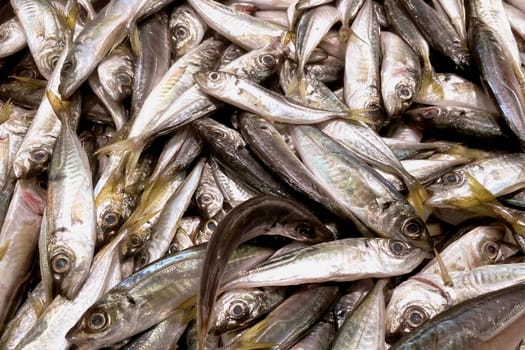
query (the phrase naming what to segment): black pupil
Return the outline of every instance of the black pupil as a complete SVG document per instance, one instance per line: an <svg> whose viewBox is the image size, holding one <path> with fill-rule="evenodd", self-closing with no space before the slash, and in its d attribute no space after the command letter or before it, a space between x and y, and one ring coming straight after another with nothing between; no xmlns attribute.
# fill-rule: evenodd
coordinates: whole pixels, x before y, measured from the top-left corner
<svg viewBox="0 0 525 350"><path fill-rule="evenodd" d="M243 311L243 307L241 305L237 304L238 305L235 305L232 311L233 311L233 315L238 316L242 315Z"/></svg>
<svg viewBox="0 0 525 350"><path fill-rule="evenodd" d="M45 159L46 159L46 153L43 151L36 151L38 152L34 152L33 155L34 159L41 161Z"/></svg>
<svg viewBox="0 0 525 350"><path fill-rule="evenodd" d="M216 226L215 222L211 221L207 223L207 225L208 229L213 230L215 230Z"/></svg>
<svg viewBox="0 0 525 350"><path fill-rule="evenodd" d="M179 38L185 36L186 32L187 31L183 28L178 28L176 31L177 38L178 36Z"/></svg>
<svg viewBox="0 0 525 350"><path fill-rule="evenodd" d="M263 62L268 65L268 64L272 64L274 61L273 57L266 55L268 56L263 56Z"/></svg>
<svg viewBox="0 0 525 350"><path fill-rule="evenodd" d="M47 183L44 181L40 181L39 183L39 187L43 190L47 190Z"/></svg>
<svg viewBox="0 0 525 350"><path fill-rule="evenodd" d="M487 249L489 254L493 255L497 252L497 248L493 245L491 245L493 244L489 245Z"/></svg>
<svg viewBox="0 0 525 350"><path fill-rule="evenodd" d="M140 238L136 236L133 236L131 239L131 241L132 245L136 246L140 244Z"/></svg>
<svg viewBox="0 0 525 350"><path fill-rule="evenodd" d="M306 236L310 236L313 234L313 230L311 226L305 224L298 226L298 232L302 235Z"/></svg>
<svg viewBox="0 0 525 350"><path fill-rule="evenodd" d="M211 80L217 80L219 77L218 73L211 73L209 77L210 77Z"/></svg>
<svg viewBox="0 0 525 350"><path fill-rule="evenodd" d="M62 269L66 267L68 263L66 258L59 258L55 260L55 267L58 269Z"/></svg>
<svg viewBox="0 0 525 350"><path fill-rule="evenodd" d="M447 175L445 179L446 179L447 182L451 183L455 183L457 180L457 178L455 174L451 174Z"/></svg>
<svg viewBox="0 0 525 350"><path fill-rule="evenodd" d="M420 225L418 223L412 222L407 225L406 228L407 233L414 234L420 231Z"/></svg>
<svg viewBox="0 0 525 350"><path fill-rule="evenodd" d="M103 325L104 323L104 318L101 314L97 313L97 314L92 315L91 320L92 325L96 327L99 327Z"/></svg>
<svg viewBox="0 0 525 350"><path fill-rule="evenodd" d="M400 90L400 93L401 97L406 97L410 96L410 92L409 89L405 88L404 88Z"/></svg>
<svg viewBox="0 0 525 350"><path fill-rule="evenodd" d="M410 317L410 322L415 325L418 325L422 323L423 322L423 318L419 312L412 312L409 317Z"/></svg>
<svg viewBox="0 0 525 350"><path fill-rule="evenodd" d="M112 214L108 214L107 216L106 214L105 220L106 224L111 225L116 223L117 222L117 218L116 215Z"/></svg>
<svg viewBox="0 0 525 350"><path fill-rule="evenodd" d="M397 242L392 245L392 247L393 251L397 254L399 254L403 252L403 245L400 243Z"/></svg>

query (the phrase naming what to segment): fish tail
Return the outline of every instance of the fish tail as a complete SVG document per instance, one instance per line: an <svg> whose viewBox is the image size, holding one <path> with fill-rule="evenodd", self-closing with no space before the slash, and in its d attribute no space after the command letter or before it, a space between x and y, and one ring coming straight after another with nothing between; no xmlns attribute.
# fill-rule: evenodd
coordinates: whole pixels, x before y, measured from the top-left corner
<svg viewBox="0 0 525 350"><path fill-rule="evenodd" d="M431 209L427 208L424 204L427 199L429 198L429 194L421 183L415 179L413 179L407 183L407 188L409 192L407 199L412 206L415 210L417 215L423 219L426 220L431 213Z"/></svg>
<svg viewBox="0 0 525 350"><path fill-rule="evenodd" d="M302 101L305 101L306 97L306 79L304 73L304 71L298 68L296 74L292 78L288 87L286 95L289 96L299 96Z"/></svg>
<svg viewBox="0 0 525 350"><path fill-rule="evenodd" d="M349 27L348 23L343 23L339 31L339 38L341 42L345 42L349 39L351 31L350 27Z"/></svg>
<svg viewBox="0 0 525 350"><path fill-rule="evenodd" d="M9 240L2 246L0 246L0 261L1 261L7 252L9 248L10 244L11 241Z"/></svg>
<svg viewBox="0 0 525 350"><path fill-rule="evenodd" d="M252 342L239 342L235 343L235 349L242 350L248 350L267 349L272 349L279 344L272 343Z"/></svg>
<svg viewBox="0 0 525 350"><path fill-rule="evenodd" d="M440 271L441 276L443 281L446 286L450 286L451 287L453 286L453 282L451 278L447 268L440 254L437 250L438 249L434 248L434 253L436 257Z"/></svg>
<svg viewBox="0 0 525 350"><path fill-rule="evenodd" d="M55 114L63 125L68 125L71 113L71 104L69 100L64 100L59 96L50 90L46 89L45 93L48 100Z"/></svg>
<svg viewBox="0 0 525 350"><path fill-rule="evenodd" d="M5 102L4 103L0 109L0 124L8 120L10 117L12 113L12 109L13 105L10 99Z"/></svg>
<svg viewBox="0 0 525 350"><path fill-rule="evenodd" d="M421 85L420 91L426 91L430 90L434 92L438 96L441 98L444 98L444 92L443 88L438 79L432 67L424 64L422 72Z"/></svg>
<svg viewBox="0 0 525 350"><path fill-rule="evenodd" d="M457 155L473 160L477 160L482 159L487 157L487 153L483 151L468 148L458 144L454 145L451 146L447 144L445 152L450 154Z"/></svg>

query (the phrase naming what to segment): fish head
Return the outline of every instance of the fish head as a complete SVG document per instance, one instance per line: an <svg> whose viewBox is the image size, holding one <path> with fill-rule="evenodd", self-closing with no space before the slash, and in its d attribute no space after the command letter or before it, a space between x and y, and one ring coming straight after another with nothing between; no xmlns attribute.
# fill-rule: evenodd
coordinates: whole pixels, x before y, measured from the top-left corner
<svg viewBox="0 0 525 350"><path fill-rule="evenodd" d="M391 81L386 81L383 90L388 92L383 95L383 101L386 112L390 116L400 116L410 105L417 92L417 82L410 79L404 79L400 80L394 79Z"/></svg>
<svg viewBox="0 0 525 350"><path fill-rule="evenodd" d="M98 67L98 74L100 82L104 89L115 102L120 102L130 95L132 91L133 77L134 79L133 62L130 60L112 60L108 59L100 63Z"/></svg>
<svg viewBox="0 0 525 350"><path fill-rule="evenodd" d="M227 84L233 83L237 79L236 75L224 72L218 71L211 71L209 72L199 72L194 74L195 81L206 93L215 91L219 91L224 89L229 85Z"/></svg>
<svg viewBox="0 0 525 350"><path fill-rule="evenodd" d="M191 7L184 5L176 7L169 18L169 28L171 35L171 40L175 50L175 58L179 58L196 46L197 46L205 31L205 24L198 20L198 16Z"/></svg>
<svg viewBox="0 0 525 350"><path fill-rule="evenodd" d="M120 252L123 257L128 257L135 256L138 252L142 251L145 245L147 240L150 238L152 230L152 225L150 221L146 220L147 221L140 222L135 225L125 228L128 233L125 237L120 244Z"/></svg>
<svg viewBox="0 0 525 350"><path fill-rule="evenodd" d="M67 340L81 347L87 345L97 348L112 344L120 341L119 334L121 330L138 322L138 312L134 318L133 309L137 307L135 299L123 291L109 292L98 301L85 312L77 323L70 329L66 335Z"/></svg>
<svg viewBox="0 0 525 350"><path fill-rule="evenodd" d="M395 201L397 202L378 203L383 209L382 214L378 221L379 224L382 228L382 232L390 232L390 237L396 239L406 242L425 251L432 251L432 242L426 226L424 222L415 212L412 206L406 203Z"/></svg>
<svg viewBox="0 0 525 350"><path fill-rule="evenodd" d="M45 39L42 52L34 58L37 65L41 71L41 74L45 77L50 77L58 64L65 46L65 42L63 39L50 37Z"/></svg>
<svg viewBox="0 0 525 350"><path fill-rule="evenodd" d="M485 265L494 264L504 260L515 254L519 249L516 245L510 242L507 242L507 228L501 223L497 222L489 226L481 226L468 233L469 238L466 249L464 249L465 257L468 266L472 268Z"/></svg>
<svg viewBox="0 0 525 350"><path fill-rule="evenodd" d="M123 207L122 205L124 200L122 191L111 191L115 188L112 186L106 186L98 193L95 199L96 217L97 242L101 243L107 241L109 237L114 236L123 222Z"/></svg>
<svg viewBox="0 0 525 350"><path fill-rule="evenodd" d="M220 143L224 149L228 148L237 149L246 145L240 134L234 130L229 128L222 124L210 118L201 118L193 122L193 125L201 136L212 148L215 143Z"/></svg>
<svg viewBox="0 0 525 350"><path fill-rule="evenodd" d="M75 235L66 228L61 228L56 231L48 245L49 263L50 269L52 273L54 283L57 287L59 294L71 300L74 299L88 275L90 270L94 247L84 240L75 238Z"/></svg>
<svg viewBox="0 0 525 350"><path fill-rule="evenodd" d="M465 172L461 169L457 169L446 173L436 180L434 183L427 187L427 189L432 195L425 201L425 205L430 207L447 208L457 208L460 199L471 197L471 193Z"/></svg>
<svg viewBox="0 0 525 350"><path fill-rule="evenodd" d="M369 240L368 245L375 248L378 259L382 265L386 265L393 269L399 268L403 271L410 271L417 267L425 258L429 258L431 257L430 253L416 247L415 246L401 240L377 238Z"/></svg>
<svg viewBox="0 0 525 350"><path fill-rule="evenodd" d="M198 208L205 218L210 218L214 216L222 209L223 203L224 198L220 190L217 186L209 185L204 189L198 188L195 194L195 200Z"/></svg>
<svg viewBox="0 0 525 350"><path fill-rule="evenodd" d="M95 62L95 58L92 57L93 53L79 47L74 47L66 54L59 73L59 80L58 91L63 99L67 99L75 92L82 83L85 77L88 76L92 69L90 62Z"/></svg>
<svg viewBox="0 0 525 350"><path fill-rule="evenodd" d="M49 149L45 144L35 143L27 147L19 150L14 161L13 166L14 173L17 178L25 178L38 175L44 172L47 168L50 158L51 153Z"/></svg>
<svg viewBox="0 0 525 350"><path fill-rule="evenodd" d="M212 331L217 334L220 334L227 331L237 329L245 325L257 315L257 312L260 308L260 302L253 290L238 289L224 293L217 301L215 308L216 312L214 314L215 318L215 322L212 321L215 325ZM264 293L262 290L260 293Z"/></svg>
<svg viewBox="0 0 525 350"><path fill-rule="evenodd" d="M387 341L392 341L407 334L448 307L448 301L441 291L435 286L413 279L409 279L398 286L393 290L391 298L386 308L385 316L386 334Z"/></svg>

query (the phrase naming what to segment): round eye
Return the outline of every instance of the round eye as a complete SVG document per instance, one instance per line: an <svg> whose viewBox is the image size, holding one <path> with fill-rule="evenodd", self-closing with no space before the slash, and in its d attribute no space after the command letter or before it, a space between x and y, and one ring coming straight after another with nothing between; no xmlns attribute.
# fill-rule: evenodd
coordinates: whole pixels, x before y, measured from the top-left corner
<svg viewBox="0 0 525 350"><path fill-rule="evenodd" d="M118 76L118 80L124 85L129 85L133 82L131 82L131 77L127 74L122 74Z"/></svg>
<svg viewBox="0 0 525 350"><path fill-rule="evenodd" d="M171 244L168 250L168 254L172 254L178 252L178 248L177 248L176 244Z"/></svg>
<svg viewBox="0 0 525 350"><path fill-rule="evenodd" d="M409 100L411 97L412 99L412 91L408 86L404 85L399 85L397 88L397 93L400 99L405 100Z"/></svg>
<svg viewBox="0 0 525 350"><path fill-rule="evenodd" d="M118 224L120 220L120 215L117 214L111 211L107 211L109 212L104 213L103 218L103 223L104 227L109 228L113 228L118 225Z"/></svg>
<svg viewBox="0 0 525 350"><path fill-rule="evenodd" d="M393 254L400 256L405 255L410 251L410 247L405 243L400 241L394 240L393 240L389 243L389 247Z"/></svg>
<svg viewBox="0 0 525 350"><path fill-rule="evenodd" d="M52 55L54 56L50 57L50 67L54 69L56 66L58 62L59 58L60 57L56 55Z"/></svg>
<svg viewBox="0 0 525 350"><path fill-rule="evenodd" d="M206 224L206 226L209 230L213 231L215 230L217 226L215 221L211 220Z"/></svg>
<svg viewBox="0 0 525 350"><path fill-rule="evenodd" d="M496 259L496 258L498 255L499 248L497 243L493 241L488 241L483 244L482 250L487 257L492 260Z"/></svg>
<svg viewBox="0 0 525 350"><path fill-rule="evenodd" d="M67 74L68 73L72 71L74 66L74 62L70 59L68 59L63 63L62 68L62 72Z"/></svg>
<svg viewBox="0 0 525 350"><path fill-rule="evenodd" d="M137 259L137 263L138 267L142 267L146 265L149 259L147 252L142 252L138 257Z"/></svg>
<svg viewBox="0 0 525 350"><path fill-rule="evenodd" d="M41 180L37 182L39 183L38 184L39 188L43 190L43 191L47 191L48 185L46 181Z"/></svg>
<svg viewBox="0 0 525 350"><path fill-rule="evenodd" d="M213 82L216 82L220 80L220 74L217 72L210 72L208 75L208 79Z"/></svg>
<svg viewBox="0 0 525 350"><path fill-rule="evenodd" d="M413 329L420 326L422 324L428 319L428 316L424 309L418 306L411 306L405 311L403 316L406 324L410 329Z"/></svg>
<svg viewBox="0 0 525 350"><path fill-rule="evenodd" d="M416 218L412 218L405 221L401 229L404 235L405 235L411 238L417 238L421 236L425 229L424 225L421 220L420 220Z"/></svg>
<svg viewBox="0 0 525 350"><path fill-rule="evenodd" d="M444 184L453 185L460 183L461 179L461 178L458 173L453 172L451 172L444 175L443 175L441 179Z"/></svg>
<svg viewBox="0 0 525 350"><path fill-rule="evenodd" d="M310 237L314 236L315 232L315 230L311 225L304 223L300 223L295 229L296 232L300 235L306 237Z"/></svg>
<svg viewBox="0 0 525 350"><path fill-rule="evenodd" d="M30 152L30 158L35 162L41 164L45 163L48 159L49 157L49 153L45 150L41 149L37 149Z"/></svg>
<svg viewBox="0 0 525 350"><path fill-rule="evenodd" d="M184 27L180 25L178 25L174 28L175 38L178 40L180 40L186 37L188 33L187 29Z"/></svg>
<svg viewBox="0 0 525 350"><path fill-rule="evenodd" d="M68 255L64 253L60 253L56 255L51 259L51 266L52 270L56 273L61 274L65 273L69 271L71 267L71 261L69 255Z"/></svg>
<svg viewBox="0 0 525 350"><path fill-rule="evenodd" d="M263 64L268 67L272 67L276 64L276 60L275 59L272 55L267 54L260 57L262 58L260 59Z"/></svg>
<svg viewBox="0 0 525 350"><path fill-rule="evenodd" d="M241 301L237 301L233 303L232 303L230 307L229 308L229 312L232 318L237 319L238 319L242 318L246 316L249 310L248 311L248 306L245 302Z"/></svg>
<svg viewBox="0 0 525 350"><path fill-rule="evenodd" d="M205 193L199 197L199 202L203 205L211 204L213 200L213 196L211 194Z"/></svg>
<svg viewBox="0 0 525 350"><path fill-rule="evenodd" d="M99 331L105 328L109 323L109 318L108 313L102 310L96 310L90 314L88 321L88 327L92 330Z"/></svg>
<svg viewBox="0 0 525 350"><path fill-rule="evenodd" d="M130 238L130 243L132 247L138 247L142 245L142 239L137 235L131 235Z"/></svg>

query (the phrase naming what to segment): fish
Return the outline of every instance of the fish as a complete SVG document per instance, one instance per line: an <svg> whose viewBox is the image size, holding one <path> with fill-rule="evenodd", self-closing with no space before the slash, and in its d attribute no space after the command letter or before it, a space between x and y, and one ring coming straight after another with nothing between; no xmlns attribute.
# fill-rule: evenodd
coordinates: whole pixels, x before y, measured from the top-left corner
<svg viewBox="0 0 525 350"><path fill-rule="evenodd" d="M27 46L27 41L19 20L15 17L14 17L0 24L0 58L7 57L23 49Z"/></svg>
<svg viewBox="0 0 525 350"><path fill-rule="evenodd" d="M214 307L216 296L224 273L226 262L236 247L240 244L260 234L279 235L297 240L312 242L320 242L332 239L333 235L312 213L298 203L282 198L267 196L257 196L236 207L226 215L217 227L208 244L204 261L204 268L201 274L201 282L197 302L197 321L199 329L198 333L199 347L202 348L211 322L211 314Z"/></svg>

